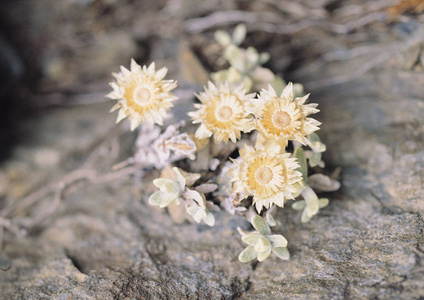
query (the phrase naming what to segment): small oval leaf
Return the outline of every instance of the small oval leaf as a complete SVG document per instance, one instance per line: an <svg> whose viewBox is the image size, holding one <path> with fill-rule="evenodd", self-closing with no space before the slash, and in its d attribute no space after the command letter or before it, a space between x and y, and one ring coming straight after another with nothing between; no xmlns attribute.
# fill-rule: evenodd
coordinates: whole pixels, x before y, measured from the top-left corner
<svg viewBox="0 0 424 300"><path fill-rule="evenodd" d="M282 235L281 235L275 234L277 235L268 235L267 237L270 241L273 248L276 247L287 247L287 245L288 243L286 238Z"/></svg>
<svg viewBox="0 0 424 300"><path fill-rule="evenodd" d="M309 160L309 163L311 167L315 167L316 166L320 163L322 155L320 154L322 153L312 152L311 156Z"/></svg>
<svg viewBox="0 0 424 300"><path fill-rule="evenodd" d="M260 234L258 233L248 233L250 234L243 235L241 238L243 242L249 245L255 245L260 237Z"/></svg>
<svg viewBox="0 0 424 300"><path fill-rule="evenodd" d="M274 248L273 247L272 252L276 255L281 259L284 260L288 260L290 258L290 254L287 248L286 248L276 247L278 248Z"/></svg>
<svg viewBox="0 0 424 300"><path fill-rule="evenodd" d="M240 262L248 262L256 258L258 254L258 253L254 248L254 246L250 246L248 247L240 253L238 258Z"/></svg>
<svg viewBox="0 0 424 300"><path fill-rule="evenodd" d="M329 204L329 199L327 198L320 198L319 201L319 208L321 209L325 207Z"/></svg>
<svg viewBox="0 0 424 300"><path fill-rule="evenodd" d="M268 258L271 253L271 247L269 248L265 251L264 252L260 252L257 257L258 261L261 262L265 260L267 258Z"/></svg>
<svg viewBox="0 0 424 300"><path fill-rule="evenodd" d="M268 235L272 233L271 232L270 228L264 219L258 215L255 215L252 219L251 224L252 222L253 227L257 230L262 234L264 235Z"/></svg>
<svg viewBox="0 0 424 300"><path fill-rule="evenodd" d="M307 180L307 176L308 172L307 163L306 159L305 152L301 147L297 147L299 148L296 148L293 154L297 159L300 166L298 169L302 174L303 179L306 184Z"/></svg>
<svg viewBox="0 0 424 300"><path fill-rule="evenodd" d="M295 210L299 210L299 211L304 209L306 206L306 202L303 200L299 200L301 201L297 201L292 204L292 208Z"/></svg>
<svg viewBox="0 0 424 300"><path fill-rule="evenodd" d="M239 45L242 43L246 36L247 30L246 26L243 24L238 24L235 28L232 35L233 38L232 39L233 44L238 45Z"/></svg>

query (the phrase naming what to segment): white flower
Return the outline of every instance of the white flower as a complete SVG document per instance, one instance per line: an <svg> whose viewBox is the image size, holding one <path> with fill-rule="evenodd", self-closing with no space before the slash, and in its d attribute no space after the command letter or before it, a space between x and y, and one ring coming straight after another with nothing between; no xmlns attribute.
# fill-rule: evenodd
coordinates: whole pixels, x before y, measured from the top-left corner
<svg viewBox="0 0 424 300"><path fill-rule="evenodd" d="M314 119L307 117L309 114L318 113L317 103L304 104L309 95L299 98L294 98L293 84L289 83L279 97L273 89L269 84L268 90L263 89L260 93L257 99L252 100L253 108L252 112L255 116L255 124L257 129L261 136L262 140L273 140L285 147L288 140L297 141L303 144L311 144L306 136L319 129L320 122Z"/></svg>
<svg viewBox="0 0 424 300"><path fill-rule="evenodd" d="M241 160L233 160L235 167L232 171L232 179L234 188L233 192L240 194L242 199L253 195L253 203L256 208L259 213L263 207L269 208L274 204L281 207L284 206L285 199L292 199L297 190L294 185L298 181L302 180L302 174L296 170L299 166L295 158L291 158L289 153L280 153L281 149L277 144L267 145L264 149L256 150L251 147L246 145L240 152Z"/></svg>
<svg viewBox="0 0 424 300"><path fill-rule="evenodd" d="M223 141L226 143L230 140L234 143L240 138L242 132L249 132L252 128L251 120L247 118L248 114L247 110L252 94L246 95L244 90L241 86L231 91L228 85L222 84L216 86L209 81L207 89L205 86L205 92L197 96L202 103L194 106L199 110L187 114L193 118L193 124L201 123L196 132L196 137L200 139L204 139L214 135L214 139L217 144Z"/></svg>
<svg viewBox="0 0 424 300"><path fill-rule="evenodd" d="M161 125L168 109L174 105L171 102L177 99L170 91L176 87L176 82L172 80L163 80L167 72L167 68L163 68L157 71L155 69L155 64L153 63L148 67L138 65L132 58L130 71L121 65L121 73L112 73L116 80L116 82L109 83L114 90L106 96L119 102L111 109L111 112L120 109L118 114L117 123L126 117L129 117L131 124L131 130L134 130L141 122L145 121L152 126L155 123Z"/></svg>

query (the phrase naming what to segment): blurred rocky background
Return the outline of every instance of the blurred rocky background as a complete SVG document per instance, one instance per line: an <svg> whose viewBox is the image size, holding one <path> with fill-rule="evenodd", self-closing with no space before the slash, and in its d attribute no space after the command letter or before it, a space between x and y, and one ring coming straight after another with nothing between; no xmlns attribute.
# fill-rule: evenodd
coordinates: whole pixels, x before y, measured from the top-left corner
<svg viewBox="0 0 424 300"><path fill-rule="evenodd" d="M14 0L1 2L0 14L0 299L420 299L424 298L424 3L420 0L302 0L296 1L274 0L210 0L120 0ZM247 25L248 35L244 44L270 53L272 59L265 65L288 81L301 82L322 111L316 118L323 122L320 134L327 147L325 157L327 174L340 168L341 191L327 195L331 204L307 224L301 224L299 214L288 207L279 211L278 218L281 224L276 231L288 237L291 260L286 262L273 257L262 263L241 264L236 257L244 248L236 228L250 229L246 220L222 212L216 213L216 227L187 224L175 225L165 212L149 206L146 200L152 191L149 183L158 173L139 174L133 171L110 174L112 167L132 154L134 138L125 122L115 126L116 115L107 113L113 104L103 96L109 92L110 72L117 72L120 65L128 66L131 57L141 64L153 62L169 68L168 78L176 78L180 84L176 93L181 99L180 111L188 111L193 92L198 92L211 71L216 71L220 48L213 38L214 30L221 29L231 31L239 22Z"/></svg>

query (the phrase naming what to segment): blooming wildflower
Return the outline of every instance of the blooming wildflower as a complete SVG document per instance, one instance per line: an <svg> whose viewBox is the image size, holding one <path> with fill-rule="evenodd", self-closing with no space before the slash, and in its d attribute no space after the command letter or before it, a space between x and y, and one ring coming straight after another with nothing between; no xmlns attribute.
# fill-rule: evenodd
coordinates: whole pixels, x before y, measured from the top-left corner
<svg viewBox="0 0 424 300"><path fill-rule="evenodd" d="M201 123L195 134L197 138L202 139L210 137L213 133L216 144L222 141L227 143L229 139L234 143L240 138L242 132L249 132L252 128L250 122L247 118L248 113L246 108L253 96L252 94L246 95L244 89L240 86L231 91L228 85L220 84L216 87L212 82L208 82L208 88L205 87L205 92L197 95L202 104L194 104L198 110L187 114L193 118L193 124Z"/></svg>
<svg viewBox="0 0 424 300"><path fill-rule="evenodd" d="M236 167L232 171L232 180L234 183L234 191L240 194L242 199L252 195L254 204L258 212L262 211L262 207L269 208L274 204L278 206L283 207L285 199L293 199L293 194L298 191L293 185L302 179L301 173L296 170L299 166L295 158L290 158L290 153L280 153L280 146L275 144L271 144L260 150L255 150L251 147L246 145L240 150L241 162L234 160Z"/></svg>
<svg viewBox="0 0 424 300"><path fill-rule="evenodd" d="M169 92L176 87L176 82L172 80L163 80L167 72L167 68L163 68L157 71L155 69L155 64L153 63L148 67L138 65L132 58L130 71L121 65L121 73L112 73L117 80L111 83L113 90L107 97L118 101L111 110L111 112L120 109L117 120L117 123L126 117L129 117L131 124L131 130L134 130L141 122L145 121L152 126L155 123L162 125L167 110L174 105L171 102L178 98Z"/></svg>
<svg viewBox="0 0 424 300"><path fill-rule="evenodd" d="M304 104L309 95L302 97L294 98L293 88L293 84L289 83L283 91L279 98L272 87L268 85L268 90L262 89L257 99L252 100L253 108L253 113L256 117L255 122L256 128L264 139L275 140L281 144L282 146L286 144L288 140L298 141L303 144L308 144L311 142L305 137L319 129L320 122L314 119L307 117L310 114L316 113L319 111L316 107L317 103Z"/></svg>

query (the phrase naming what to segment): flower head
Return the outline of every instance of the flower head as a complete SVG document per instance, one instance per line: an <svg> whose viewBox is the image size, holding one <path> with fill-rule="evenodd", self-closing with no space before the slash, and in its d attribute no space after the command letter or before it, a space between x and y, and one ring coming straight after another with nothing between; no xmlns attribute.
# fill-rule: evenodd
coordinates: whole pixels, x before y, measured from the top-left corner
<svg viewBox="0 0 424 300"><path fill-rule="evenodd" d="M280 146L275 144L267 145L262 149L256 151L251 147L246 145L240 150L241 162L234 160L236 166L232 171L232 180L234 183L234 191L240 194L242 199L252 195L253 197L253 202L256 206L257 211L260 212L263 207L270 208L274 203L278 206L283 207L285 199L293 199L293 194L297 192L294 184L302 179L301 173L296 170L299 166L295 158L290 158L290 153L280 153Z"/></svg>
<svg viewBox="0 0 424 300"><path fill-rule="evenodd" d="M157 71L155 69L155 64L153 63L148 67L138 65L132 58L130 71L121 65L121 73L112 73L116 80L110 84L113 90L107 97L118 101L110 112L120 109L117 120L117 123L126 117L129 117L131 124L131 130L134 130L141 122L145 121L152 126L155 123L162 125L167 110L174 105L171 102L178 98L169 92L176 87L176 82L172 80L163 80L167 72L167 68L163 68Z"/></svg>
<svg viewBox="0 0 424 300"><path fill-rule="evenodd" d="M205 92L197 95L202 104L195 104L197 111L188 113L193 119L193 123L201 123L195 134L197 138L202 139L210 137L213 133L216 144L222 141L227 143L229 139L234 143L240 138L242 132L249 132L252 128L250 121L247 117L248 113L247 108L253 95L251 94L246 95L244 89L240 86L232 91L226 84L220 84L216 86L209 81L207 89L205 86Z"/></svg>
<svg viewBox="0 0 424 300"><path fill-rule="evenodd" d="M308 104L304 104L309 95L302 97L294 98L293 88L293 84L289 83L279 97L273 89L270 85L267 90L263 89L257 99L252 100L253 108L253 113L256 117L255 122L256 128L264 140L274 140L284 146L290 140L296 140L303 144L308 144L311 142L305 137L319 129L320 122L314 119L307 117L310 114L316 113L319 111L316 107L317 103Z"/></svg>

